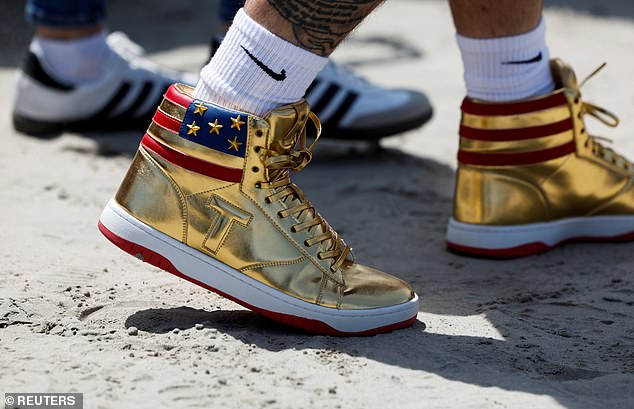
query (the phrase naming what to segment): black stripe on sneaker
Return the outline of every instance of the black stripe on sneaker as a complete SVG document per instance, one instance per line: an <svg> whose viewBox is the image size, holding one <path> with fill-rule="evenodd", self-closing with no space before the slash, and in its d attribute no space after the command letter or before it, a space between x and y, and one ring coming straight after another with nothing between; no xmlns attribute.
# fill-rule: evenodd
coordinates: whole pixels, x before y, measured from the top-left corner
<svg viewBox="0 0 634 409"><path fill-rule="evenodd" d="M155 101L154 106L155 108L158 107L163 100L164 98L164 96L167 91L172 84L171 83L167 83L162 85L162 90Z"/></svg>
<svg viewBox="0 0 634 409"><path fill-rule="evenodd" d="M358 93L350 91L339 105L333 115L328 119L327 123L334 126L338 126L338 124L341 120L346 114L359 97Z"/></svg>
<svg viewBox="0 0 634 409"><path fill-rule="evenodd" d="M139 114L139 118L147 118L151 119L155 112L157 108L162 102L164 98L165 93L171 84L157 84L157 86L161 88L161 92L157 95L152 103L148 105L147 110L140 115Z"/></svg>
<svg viewBox="0 0 634 409"><path fill-rule="evenodd" d="M309 94L315 89L320 82L318 79L315 79L309 86L306 91L304 98L308 98Z"/></svg>
<svg viewBox="0 0 634 409"><path fill-rule="evenodd" d="M143 103L150 93L153 87L153 83L150 81L145 81L142 86L140 91L137 95L134 100L129 106L126 110L117 115L117 118L131 118L136 110L138 109L139 105Z"/></svg>
<svg viewBox="0 0 634 409"><path fill-rule="evenodd" d="M124 81L119 88L113 96L105 106L92 117L95 119L102 119L108 116L126 96L131 87L130 83Z"/></svg>
<svg viewBox="0 0 634 409"><path fill-rule="evenodd" d="M312 110L315 114L319 116L322 112L332 100L336 94L340 90L340 86L336 84L331 84L312 108Z"/></svg>
<svg viewBox="0 0 634 409"><path fill-rule="evenodd" d="M73 89L74 87L70 85L62 83L53 78L44 70L38 57L33 52L29 52L22 64L22 71L27 75L47 87L63 91L68 91Z"/></svg>

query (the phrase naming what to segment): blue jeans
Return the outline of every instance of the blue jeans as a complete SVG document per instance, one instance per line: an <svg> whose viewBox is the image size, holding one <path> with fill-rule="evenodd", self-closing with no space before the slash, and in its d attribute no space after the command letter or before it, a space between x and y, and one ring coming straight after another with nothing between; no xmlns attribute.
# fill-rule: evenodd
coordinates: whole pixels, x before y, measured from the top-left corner
<svg viewBox="0 0 634 409"><path fill-rule="evenodd" d="M28 0L26 6L26 11L27 20L33 23L49 26L60 26L72 27L93 25L104 20L105 16L105 0ZM221 21L225 23L231 23L236 13L243 6L244 0L221 0L219 13Z"/></svg>
<svg viewBox="0 0 634 409"><path fill-rule="evenodd" d="M233 21L234 17L238 10L243 6L244 0L222 0L220 4L219 13L220 20L224 23L230 23Z"/></svg>
<svg viewBox="0 0 634 409"><path fill-rule="evenodd" d="M28 0L26 6L25 13L28 21L37 24L56 27L78 27L94 25L104 20L105 16L105 0Z"/></svg>

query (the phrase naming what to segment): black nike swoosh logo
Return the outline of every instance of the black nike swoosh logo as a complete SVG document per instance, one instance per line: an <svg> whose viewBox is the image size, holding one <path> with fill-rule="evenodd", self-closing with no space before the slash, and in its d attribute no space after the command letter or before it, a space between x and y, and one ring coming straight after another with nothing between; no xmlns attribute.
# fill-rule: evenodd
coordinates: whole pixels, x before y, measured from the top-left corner
<svg viewBox="0 0 634 409"><path fill-rule="evenodd" d="M540 61L544 58L543 57L541 50L538 55L532 58L527 60L513 61L502 62L502 65L518 65L535 63Z"/></svg>
<svg viewBox="0 0 634 409"><path fill-rule="evenodd" d="M259 67L267 74L272 78L277 81L284 81L286 78L286 72L283 68L280 73L275 72L258 59L252 54L243 46L241 47L245 52L256 64Z"/></svg>

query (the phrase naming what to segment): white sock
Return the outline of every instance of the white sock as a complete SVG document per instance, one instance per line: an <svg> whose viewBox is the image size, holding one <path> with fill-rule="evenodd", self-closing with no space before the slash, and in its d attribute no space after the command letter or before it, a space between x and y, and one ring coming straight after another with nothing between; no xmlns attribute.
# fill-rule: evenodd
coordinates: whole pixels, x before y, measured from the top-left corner
<svg viewBox="0 0 634 409"><path fill-rule="evenodd" d="M468 96L472 98L498 102L518 100L546 94L552 91L555 87L550 68L550 54L545 39L545 26L543 18L535 29L527 33L515 36L486 39L478 39L465 37L458 34L457 41L461 52L465 71L464 76Z"/></svg>
<svg viewBox="0 0 634 409"><path fill-rule="evenodd" d="M241 110L258 115L262 115L280 106L299 101L304 95L308 87L317 75L324 67L328 59L312 53L290 43L273 34L253 20L241 9L236 15L232 25L226 36L210 62L202 69L199 81L193 97L213 102L228 108Z"/></svg>
<svg viewBox="0 0 634 409"><path fill-rule="evenodd" d="M42 59L49 73L61 81L72 85L76 85L96 80L104 74L105 64L112 52L106 41L106 32L101 32L94 35L77 39L63 40L43 38L34 36L29 49Z"/></svg>

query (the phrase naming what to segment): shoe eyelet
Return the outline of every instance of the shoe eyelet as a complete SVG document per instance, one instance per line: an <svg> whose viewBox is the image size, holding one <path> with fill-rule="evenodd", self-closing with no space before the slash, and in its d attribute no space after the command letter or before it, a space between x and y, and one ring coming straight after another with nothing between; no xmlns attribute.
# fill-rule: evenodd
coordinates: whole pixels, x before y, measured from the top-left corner
<svg viewBox="0 0 634 409"><path fill-rule="evenodd" d="M251 168L252 172L257 173L259 172L259 168L256 166L254 166Z"/></svg>
<svg viewBox="0 0 634 409"><path fill-rule="evenodd" d="M261 188L261 184L262 183L258 182L256 184L255 182L255 187L259 189Z"/></svg>
<svg viewBox="0 0 634 409"><path fill-rule="evenodd" d="M283 214L282 216L281 211L278 211L276 214L278 218L278 219L282 219L283 218Z"/></svg>
<svg viewBox="0 0 634 409"><path fill-rule="evenodd" d="M257 130L256 132L256 136L261 137L263 136L263 131L261 130Z"/></svg>
<svg viewBox="0 0 634 409"><path fill-rule="evenodd" d="M291 226L290 230L291 230L292 233L297 233L297 230L295 226Z"/></svg>
<svg viewBox="0 0 634 409"><path fill-rule="evenodd" d="M303 244L304 244L305 247L310 247L310 246L307 241L306 239Z"/></svg>
<svg viewBox="0 0 634 409"><path fill-rule="evenodd" d="M317 254L317 258L320 260L324 260L324 259L321 252Z"/></svg>
<svg viewBox="0 0 634 409"><path fill-rule="evenodd" d="M580 98L578 97L576 97L574 101L575 104L578 104L580 102Z"/></svg>
<svg viewBox="0 0 634 409"><path fill-rule="evenodd" d="M270 198L268 196L267 198L266 196L265 201L267 204L271 204L272 203Z"/></svg>
<svg viewBox="0 0 634 409"><path fill-rule="evenodd" d="M583 134L584 134L586 130L584 129L586 128L583 128L579 131Z"/></svg>
<svg viewBox="0 0 634 409"><path fill-rule="evenodd" d="M256 153L260 153L262 148L260 146L256 146L254 149L255 154Z"/></svg>

